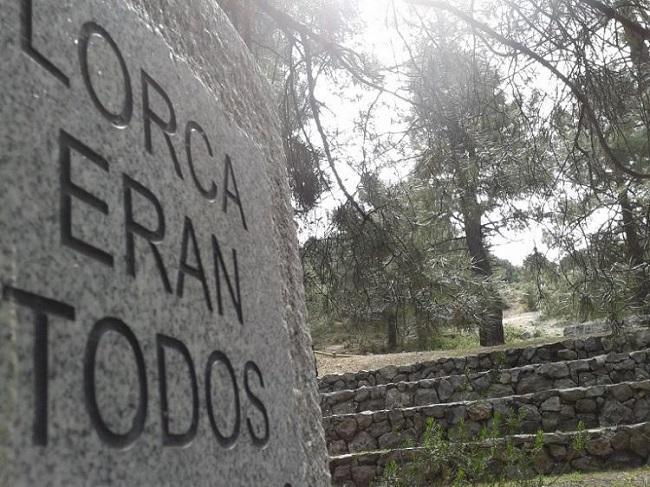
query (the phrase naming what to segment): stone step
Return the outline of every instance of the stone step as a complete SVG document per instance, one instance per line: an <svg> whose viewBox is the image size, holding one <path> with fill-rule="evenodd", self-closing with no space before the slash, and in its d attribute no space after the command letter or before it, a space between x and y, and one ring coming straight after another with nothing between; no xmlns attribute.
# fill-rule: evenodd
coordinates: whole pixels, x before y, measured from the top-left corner
<svg viewBox="0 0 650 487"><path fill-rule="evenodd" d="M424 379L492 370L507 369L537 363L556 362L588 358L612 352L627 352L644 349L650 347L650 329L643 329L618 336L596 336L570 339L559 342L531 347L488 352L464 357L447 358L401 366L390 365L377 370L343 374L327 375L319 379L319 392L324 393L343 390L352 390L364 386L372 386L403 381L416 381Z"/></svg>
<svg viewBox="0 0 650 487"><path fill-rule="evenodd" d="M577 454L572 448L577 432L567 432L545 433L542 451L535 458L533 474L555 474L567 471L592 471L610 469L629 469L647 464L650 459L650 422L636 424L594 428L582 432L586 437L585 449ZM429 455L424 448L393 449L377 450L370 452L339 455L330 457L330 470L334 486L345 487L367 487L371 484L381 486L380 480L387 464L393 462L403 465L412 461L416 456ZM538 435L531 434L510 436L514 445L523 450L531 450L536 441ZM497 445L506 440L496 439Z"/></svg>
<svg viewBox="0 0 650 487"><path fill-rule="evenodd" d="M440 424L446 437L453 438L477 438L483 429L493 426L494 416L499 413L503 420L498 434L533 433L541 429L546 432L575 430L580 421L588 428L650 421L650 380L616 384L543 391L535 393L472 401L465 401L424 406L323 417L323 425L330 454L340 454L417 445L421 444L428 419L432 418ZM516 417L520 418L519 425L514 428L505 426L509 420Z"/></svg>
<svg viewBox="0 0 650 487"><path fill-rule="evenodd" d="M627 353L611 353L590 358L571 361L529 365L508 369L449 376L412 382L402 382L371 386L364 386L354 390L347 390L321 394L320 402L323 415L346 414L377 410L470 400L491 397L501 397L553 389L580 387L650 379L650 349Z"/></svg>

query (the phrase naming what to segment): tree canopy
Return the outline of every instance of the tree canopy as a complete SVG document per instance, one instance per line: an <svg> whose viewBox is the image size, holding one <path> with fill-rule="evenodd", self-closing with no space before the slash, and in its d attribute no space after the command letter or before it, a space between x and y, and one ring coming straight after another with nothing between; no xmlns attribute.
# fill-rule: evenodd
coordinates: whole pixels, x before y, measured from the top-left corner
<svg viewBox="0 0 650 487"><path fill-rule="evenodd" d="M650 111L650 5L644 0L483 0L378 0L372 5L383 13L372 20L367 1L279 0L220 1L275 90L297 220L301 223L302 254L312 330L328 329L340 324L350 335L371 332L383 337L388 350L401 346L430 347L435 338L451 329L477 330L482 345L504 343L503 310L517 300L528 309L567 320L605 317L616 323L625 315L649 311L648 245L650 234ZM495 255L492 245L496 238L515 235L536 228L543 237L529 244L529 255L516 265ZM386 39L372 38L368 30L382 28Z"/></svg>

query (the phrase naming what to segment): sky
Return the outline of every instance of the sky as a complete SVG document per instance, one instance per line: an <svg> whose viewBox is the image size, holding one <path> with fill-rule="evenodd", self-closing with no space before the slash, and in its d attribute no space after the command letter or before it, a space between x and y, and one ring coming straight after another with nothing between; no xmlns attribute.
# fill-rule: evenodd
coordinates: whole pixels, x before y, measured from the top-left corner
<svg viewBox="0 0 650 487"><path fill-rule="evenodd" d="M321 116L324 125L340 144L335 151L337 169L349 193L354 194L359 181L359 176L352 166L357 165L364 158L363 143L354 126L361 120L361 112L367 109L375 100L377 93L364 88L342 87L322 77L317 86L316 97L325 104ZM397 65L407 60L408 55L394 26L391 0L357 0L365 28L360 29L351 41L352 45L359 45L367 52L371 52L383 65ZM531 223L528 228L519 231L505 230L490 237L489 242L491 250L496 257L507 260L516 265L521 265L526 256L530 255L535 248L552 260L559 259L559 254L545 245L542 225ZM334 182L331 191L323 195L320 206L309 214L308 223L301 226L299 233L302 240L310 236L322 236L327 230L330 212L346 200ZM405 128L399 122L399 111L408 112L407 104L388 94L383 94L375 106L375 129L379 132L399 132ZM380 174L385 181L394 182L404 178L412 168L409 163L387 166ZM402 81L398 73L384 80L392 90L399 86ZM538 87L549 87L550 78L543 74L534 84ZM395 9L408 8L403 0L395 0ZM597 215L592 225L598 226L606 216ZM343 91L347 99L357 97L356 102L347 100L343 103L340 95ZM398 154L389 154L387 159L400 157ZM317 134L313 133L314 139L318 140ZM335 127L336 134L331 133Z"/></svg>

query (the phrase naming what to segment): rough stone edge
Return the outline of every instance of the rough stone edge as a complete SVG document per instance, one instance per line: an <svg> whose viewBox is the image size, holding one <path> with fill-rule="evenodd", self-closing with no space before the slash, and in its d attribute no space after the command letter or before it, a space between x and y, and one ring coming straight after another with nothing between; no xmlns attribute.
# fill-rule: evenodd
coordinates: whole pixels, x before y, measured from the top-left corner
<svg viewBox="0 0 650 487"><path fill-rule="evenodd" d="M403 384L405 388L422 384L429 384L433 386L420 388L426 390L434 388L433 384L444 380L449 381L458 378L466 379L471 382L486 376L493 375L519 373L532 371L532 375L550 378L547 373L543 373L538 369L551 364L565 364L571 369L572 365L580 363L589 363L595 359L600 358L604 360L611 356L611 352L587 358L547 363L537 363L505 369L474 372L467 374L455 374L430 378L383 383L372 386L366 385L353 389L344 389L320 393L320 399L321 409L328 398L339 396L350 396L362 391L370 394L379 389L385 389L384 399L389 390L395 390L404 391L399 387ZM639 350L616 353L614 357L622 357L620 362L629 359L633 359L632 354L645 353L650 354L650 347ZM508 394L504 396L486 396L467 400L483 400L493 398L502 398L518 394ZM578 385L574 387L587 387L599 385L612 385L631 381L622 379L622 381L605 384ZM596 374L600 369L590 370L594 375L608 375L616 370L608 370L607 374ZM498 377L487 387L499 384ZM439 404L445 404L458 401L443 401ZM645 381L649 379L636 379L636 382ZM323 412L324 417L334 415ZM333 404L338 405L346 400L342 400ZM557 389L553 387L545 390Z"/></svg>
<svg viewBox="0 0 650 487"><path fill-rule="evenodd" d="M224 108L226 117L254 140L264 138L276 142L270 147L257 146L264 156L272 186L274 244L279 257L280 265L278 271L282 277L283 317L290 336L290 349L296 406L301 413L295 420L299 423L299 432L303 438L302 445L307 462L302 468L302 481L307 485L315 487L329 485L328 458L318 399L315 364L311 346L311 339L306 323L306 307L296 231L292 216L286 162L278 129L280 122L273 108L272 88L264 79L256 63L245 44L215 0L120 0L133 11L152 29L159 32L168 44L173 55L185 61L191 68L196 76L216 97ZM253 119L248 115L252 110L258 115ZM253 72L258 76L245 76ZM284 164L273 164L281 160Z"/></svg>
<svg viewBox="0 0 650 487"><path fill-rule="evenodd" d="M350 418L378 416L382 418L392 412L402 412L406 411L411 412L425 410L438 406L441 409L448 409L460 406L468 407L477 404L497 404L509 402L519 405L528 405L543 401L552 397L559 397L563 394L579 391L585 393L602 389L601 394L585 397L602 397L607 392L613 389L623 386L627 386L632 389L644 391L650 391L650 380L643 380L641 381L627 381L611 384L599 384L588 386L556 389L552 389L524 394L515 394L507 396L483 398L470 400L462 400L445 403L437 403L415 406L391 408L353 413L334 414L323 417L323 423L328 422L343 421Z"/></svg>
<svg viewBox="0 0 650 487"><path fill-rule="evenodd" d="M398 463L409 462L417 452L425 451L422 447L414 447L410 448L385 449L368 452L350 453L338 455L330 457L330 469L332 474L337 467L348 466L370 466L374 467L383 466L391 460L399 460ZM612 426L589 429L583 431L588 441L603 438L610 440L617 431L624 431L629 433L638 432L645 434L650 430L650 421L636 424ZM571 442L576 435L576 431L570 432L560 432L544 433L544 444L547 445L567 443ZM535 444L536 434L511 435L510 437L516 445ZM333 486L343 485L348 486L356 486L357 484L348 480L343 484L333 481ZM502 443L505 439L497 439L496 444ZM592 457L596 456L584 451L587 456ZM572 467L567 473L578 470Z"/></svg>

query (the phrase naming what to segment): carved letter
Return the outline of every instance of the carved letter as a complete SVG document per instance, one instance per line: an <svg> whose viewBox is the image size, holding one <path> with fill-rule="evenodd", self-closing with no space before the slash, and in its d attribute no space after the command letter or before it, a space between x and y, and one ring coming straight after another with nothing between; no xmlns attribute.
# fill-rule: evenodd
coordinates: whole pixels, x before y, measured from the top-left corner
<svg viewBox="0 0 650 487"><path fill-rule="evenodd" d="M157 335L157 345L160 399L161 413L161 421L163 436L163 446L170 446L183 447L190 444L195 437L198 429L199 407L198 387L196 374L193 362L189 351L185 345L177 339L160 334ZM165 356L165 348L172 349L179 353L187 364L192 392L192 416L189 428L183 433L171 433L169 423L169 414L167 384L167 376Z"/></svg>
<svg viewBox="0 0 650 487"><path fill-rule="evenodd" d="M171 136L175 134L177 126L176 118L174 109L170 99L166 93L156 81L143 70L141 70L142 96L145 144L146 150L153 155L153 150L151 134L151 122L155 124L161 129L173 162L175 171L178 176L183 180L183 176L174 147L171 140ZM156 91L166 104L169 114L167 121L151 109L149 91L150 86Z"/></svg>
<svg viewBox="0 0 650 487"><path fill-rule="evenodd" d="M69 320L75 320L75 309L70 305L11 287L5 286L3 290L3 299L11 300L22 306L29 307L35 314L34 329L33 364L34 374L34 408L33 431L32 436L34 445L46 447L48 438L48 315L52 315Z"/></svg>
<svg viewBox="0 0 650 487"><path fill-rule="evenodd" d="M108 162L98 154L61 129L59 138L60 154L60 181L61 191L60 206L61 240L62 244L71 248L78 252L96 260L107 266L113 267L114 260L111 254L74 236L72 232L72 196L106 215L110 212L106 202L72 182L71 175L71 150L76 151L105 172L109 171Z"/></svg>
<svg viewBox="0 0 650 487"><path fill-rule="evenodd" d="M133 98L130 78L127 67L119 48L106 30L94 22L86 22L82 27L79 42L79 56L82 75L86 88L95 106L102 115L114 125L121 128L126 127L131 121L133 109ZM88 63L88 49L90 41L93 36L101 37L110 47L118 61L122 74L124 96L121 113L113 113L107 109L105 105L100 101L92 84Z"/></svg>
<svg viewBox="0 0 650 487"><path fill-rule="evenodd" d="M135 235L142 237L148 242L162 279L165 290L172 294L172 290L168 275L158 248L156 244L160 242L164 239L165 231L165 223L164 216L161 204L152 192L143 185L126 175L123 176L125 219L126 243L126 253L127 271L132 277L136 277L135 249ZM132 191L135 191L149 201L155 210L157 219L157 227L153 230L149 229L134 220L133 213L133 201Z"/></svg>
<svg viewBox="0 0 650 487"><path fill-rule="evenodd" d="M84 365L84 388L86 407L92 422L101 440L108 445L115 448L126 448L140 436L144 429L147 410L148 395L144 359L140 347L134 334L124 322L116 318L108 317L96 322L89 335L86 346ZM100 342L103 336L110 332L117 333L127 340L133 352L137 368L137 374L139 386L139 403L130 429L124 433L117 433L111 430L102 417L97 402L95 380L96 358Z"/></svg>

